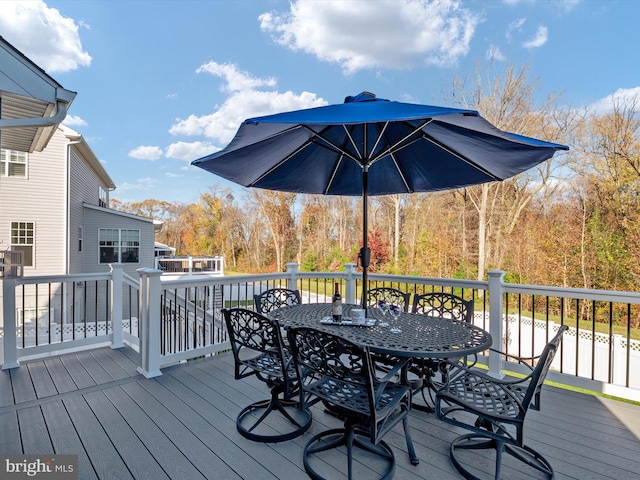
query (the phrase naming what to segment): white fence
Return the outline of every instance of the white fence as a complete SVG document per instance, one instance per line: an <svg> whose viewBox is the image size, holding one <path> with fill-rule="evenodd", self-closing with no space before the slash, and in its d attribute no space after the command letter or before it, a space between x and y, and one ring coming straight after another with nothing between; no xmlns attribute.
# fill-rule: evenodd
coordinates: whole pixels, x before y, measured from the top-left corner
<svg viewBox="0 0 640 480"><path fill-rule="evenodd" d="M111 273L45 277L13 278L3 280L2 312L4 324L0 334L0 356L4 369L18 367L21 360L107 344L119 349L126 343L140 352L140 372L149 377L159 375L163 367L200 356L216 353L229 347L219 309L224 306L253 306L253 294L278 285L300 289L305 303L326 302L325 294L335 281L341 282L346 303L358 303L357 292L361 277L352 264L346 264L344 272L299 272L296 264L290 264L287 272L273 274L233 276L205 275L165 275L157 269L139 269L139 279L126 278L119 265L114 264ZM490 272L488 282L370 274L371 285L388 284L403 285L407 290L448 289L476 299L475 323L491 332L495 348L505 348L510 354L524 356L537 355L558 327L553 321L533 320L525 315L507 315L504 301L506 293L579 299L612 301L635 306L640 304L640 294L628 292L610 292L508 284L502 282L503 272ZM570 324L549 377L556 381L613 395L640 401L640 341L625 336L580 329ZM50 310L30 322L24 322L25 299L20 295L28 285L41 291L56 290L51 295L60 311ZM504 368L519 371L515 364L507 364L500 355L490 354L480 358L494 375L501 375ZM77 291L95 291L98 298L78 298ZM316 287L325 283L325 290ZM23 310L22 318L15 313ZM90 307L82 304L94 301Z"/></svg>

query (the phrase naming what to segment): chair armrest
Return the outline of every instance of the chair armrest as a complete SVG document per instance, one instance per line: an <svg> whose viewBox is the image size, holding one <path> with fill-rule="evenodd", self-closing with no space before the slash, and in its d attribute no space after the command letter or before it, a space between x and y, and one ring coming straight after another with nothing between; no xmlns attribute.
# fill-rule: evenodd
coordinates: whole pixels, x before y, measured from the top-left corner
<svg viewBox="0 0 640 480"><path fill-rule="evenodd" d="M398 378L402 378L402 373L407 366L407 365L411 363L411 358L403 358L387 371L385 370L386 375L383 377L377 377L373 380L378 384L375 390L376 399L378 398L385 389L389 383ZM407 390L410 387L406 386Z"/></svg>
<svg viewBox="0 0 640 480"><path fill-rule="evenodd" d="M461 364L451 364L453 367L449 374L449 380L447 383L451 382L461 375L468 374L481 377L492 383L502 385L515 385L529 381L530 378L533 372L525 377L512 380L506 380L493 377L474 367L467 367Z"/></svg>
<svg viewBox="0 0 640 480"><path fill-rule="evenodd" d="M540 355L536 356L528 357L521 357L513 355L507 353L493 348L489 348L490 351L497 353L506 357L511 358L515 360L520 364L525 366L531 370L535 368L530 364L526 362L528 361L532 362L540 358Z"/></svg>
<svg viewBox="0 0 640 480"><path fill-rule="evenodd" d="M384 372L387 374L383 377L376 377L376 381L380 383L387 383L398 376L399 373L410 363L412 359L407 357L400 360L391 367L389 369L385 368Z"/></svg>

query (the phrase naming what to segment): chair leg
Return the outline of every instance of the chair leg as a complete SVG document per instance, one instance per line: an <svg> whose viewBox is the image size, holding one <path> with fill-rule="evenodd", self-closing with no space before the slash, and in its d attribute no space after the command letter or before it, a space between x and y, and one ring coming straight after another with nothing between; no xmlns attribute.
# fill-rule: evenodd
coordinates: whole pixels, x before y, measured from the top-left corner
<svg viewBox="0 0 640 480"><path fill-rule="evenodd" d="M303 461L305 470L311 479L316 480L326 480L311 464L311 460L312 456L329 450L341 447L345 447L347 452L347 471L349 480L353 480L357 476L354 470L354 453L357 448L373 454L382 459L387 463L387 468L378 480L388 480L392 478L395 471L395 456L389 445L385 442L381 441L374 445L370 443L367 436L357 430L352 425L348 425L344 428L334 429L323 432L313 437L306 445L303 454Z"/></svg>
<svg viewBox="0 0 640 480"><path fill-rule="evenodd" d="M482 477L477 476L467 469L467 467L458 459L457 450L483 450L490 449L495 450L496 455L494 480L500 479L502 465L503 453L506 453L536 470L545 474L548 479L554 478L554 474L553 469L548 461L540 454L528 446L519 446L504 442L482 434L475 433L471 433L460 436L453 440L450 447L450 457L453 464L456 469L462 476L468 480L483 480Z"/></svg>
<svg viewBox="0 0 640 480"><path fill-rule="evenodd" d="M242 409L237 418L236 423L238 432L244 437L250 440L268 443L273 443L285 441L301 436L310 428L312 420L311 412L307 409L301 409L298 401L288 400L284 400L279 397L280 389L276 388L272 388L271 393L271 399L256 402ZM265 421L268 416L275 412L279 413L295 428L282 434L276 434L256 433L254 430ZM255 421L254 418L261 410L261 412Z"/></svg>
<svg viewBox="0 0 640 480"><path fill-rule="evenodd" d="M412 465L419 465L419 459L416 455L410 432L409 421L408 422L408 416L403 419L403 426L405 434L406 444L407 442L407 448L410 459Z"/></svg>

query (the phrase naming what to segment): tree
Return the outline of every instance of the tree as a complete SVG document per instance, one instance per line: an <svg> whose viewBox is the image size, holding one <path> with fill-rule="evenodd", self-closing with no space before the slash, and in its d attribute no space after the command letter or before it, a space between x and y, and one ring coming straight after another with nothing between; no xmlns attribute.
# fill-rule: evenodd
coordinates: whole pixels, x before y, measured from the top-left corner
<svg viewBox="0 0 640 480"><path fill-rule="evenodd" d="M296 231L294 221L293 209L296 199L296 194L292 193L257 189L251 189L251 196L256 208L267 227L272 239L273 250L275 254L275 266L278 271L282 271L286 262L294 260L296 251Z"/></svg>
<svg viewBox="0 0 640 480"><path fill-rule="evenodd" d="M519 68L509 64L494 77L491 62L486 69L478 62L475 71L475 81L470 85L465 77L454 78L450 94L450 99L466 108L476 109L488 120L500 129L554 141L561 141L571 119L570 111L560 116L561 109L557 107L558 98L552 95L541 105L534 105L534 94L538 82L529 80L529 64ZM467 188L465 194L477 214L477 278L482 280L488 267L497 268L503 263L506 253L505 247L524 210L537 195L554 190L550 182L558 162L548 161L512 179Z"/></svg>

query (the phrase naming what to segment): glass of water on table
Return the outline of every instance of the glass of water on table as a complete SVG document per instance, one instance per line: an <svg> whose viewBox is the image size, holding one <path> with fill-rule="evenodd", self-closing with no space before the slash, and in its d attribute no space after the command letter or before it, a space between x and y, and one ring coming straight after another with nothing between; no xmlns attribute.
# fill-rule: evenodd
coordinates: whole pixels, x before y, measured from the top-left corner
<svg viewBox="0 0 640 480"><path fill-rule="evenodd" d="M389 311L390 307L390 306L386 301L382 300L381 300L377 302L377 306L380 310L382 312L383 318L378 324L379 327L384 328L389 327L389 323L387 322L386 321L386 316Z"/></svg>
<svg viewBox="0 0 640 480"><path fill-rule="evenodd" d="M398 323L398 319L400 315L402 310L401 309L398 305L391 305L389 309L391 315L393 319L393 324L391 329L390 330L391 333L401 333L402 331L399 327Z"/></svg>

